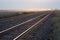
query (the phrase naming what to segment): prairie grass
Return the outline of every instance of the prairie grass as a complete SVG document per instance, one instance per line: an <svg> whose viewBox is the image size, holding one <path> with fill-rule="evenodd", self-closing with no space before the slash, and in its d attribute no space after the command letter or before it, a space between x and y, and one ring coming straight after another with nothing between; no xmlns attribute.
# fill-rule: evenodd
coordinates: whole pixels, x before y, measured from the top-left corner
<svg viewBox="0 0 60 40"><path fill-rule="evenodd" d="M24 13L17 12L15 13L0 13L0 18L5 18L9 17L16 16L23 14Z"/></svg>
<svg viewBox="0 0 60 40"><path fill-rule="evenodd" d="M52 35L52 40L60 40L60 11L59 11L55 13L55 17L52 18L53 27L53 31L51 35Z"/></svg>
<svg viewBox="0 0 60 40"><path fill-rule="evenodd" d="M55 14L56 17L60 17L60 11L56 11Z"/></svg>

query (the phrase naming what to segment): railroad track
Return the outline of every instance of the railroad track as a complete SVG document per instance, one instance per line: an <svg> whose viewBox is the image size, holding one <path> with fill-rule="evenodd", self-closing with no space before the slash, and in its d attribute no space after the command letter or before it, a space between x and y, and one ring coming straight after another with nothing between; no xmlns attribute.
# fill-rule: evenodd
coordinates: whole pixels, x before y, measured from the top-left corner
<svg viewBox="0 0 60 40"><path fill-rule="evenodd" d="M52 14L43 14L41 15L29 20L17 25L7 29L0 32L0 40L24 40L24 38L25 38L35 30L40 27L38 26L42 24L43 24L44 20L45 22L48 17L49 16Z"/></svg>
<svg viewBox="0 0 60 40"><path fill-rule="evenodd" d="M14 20L18 19L19 20L21 18L27 17L40 14L42 13L27 13L29 14L24 14L11 17L0 19L1 24L3 22L11 21L12 19L16 19Z"/></svg>
<svg viewBox="0 0 60 40"><path fill-rule="evenodd" d="M34 15L32 14L21 14L23 15L19 15L11 17L0 19L0 22L4 22L8 21L12 19L16 19L14 20L21 18L29 16ZM21 17L21 16L22 16L23 17Z"/></svg>
<svg viewBox="0 0 60 40"><path fill-rule="evenodd" d="M29 16L26 15L22 18L18 17L18 19L12 18L14 19L10 19L6 21L2 22L0 22L0 31L2 31L11 27L19 24L26 21L36 17L44 13L35 13L37 14L27 15ZM17 18L17 17L16 16L16 18Z"/></svg>

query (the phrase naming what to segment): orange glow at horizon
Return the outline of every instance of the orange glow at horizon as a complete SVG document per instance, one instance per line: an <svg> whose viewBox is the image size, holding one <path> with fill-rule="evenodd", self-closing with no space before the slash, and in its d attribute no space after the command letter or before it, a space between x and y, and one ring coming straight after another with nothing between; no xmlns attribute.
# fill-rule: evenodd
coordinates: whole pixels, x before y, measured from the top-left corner
<svg viewBox="0 0 60 40"><path fill-rule="evenodd" d="M17 10L19 11L23 11L27 12L34 11L47 11L52 9L26 9L24 10Z"/></svg>

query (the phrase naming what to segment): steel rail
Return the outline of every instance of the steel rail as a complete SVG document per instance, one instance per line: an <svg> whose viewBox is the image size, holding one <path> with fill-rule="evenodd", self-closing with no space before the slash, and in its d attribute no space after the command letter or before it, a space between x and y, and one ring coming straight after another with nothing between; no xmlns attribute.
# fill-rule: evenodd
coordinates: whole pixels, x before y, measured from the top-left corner
<svg viewBox="0 0 60 40"><path fill-rule="evenodd" d="M20 39L20 40L24 37L30 32L33 30L35 29L33 28L38 28L34 26L36 26L40 23L41 24L43 22L45 22L43 21L47 19L49 15L52 15L50 14L49 14L47 15L40 20L29 28L19 35L15 38L12 40L16 40Z"/></svg>
<svg viewBox="0 0 60 40"><path fill-rule="evenodd" d="M41 15L36 17L26 21L20 24L19 24L7 29L0 32L0 37L3 33L4 34L9 31L12 30L17 27L24 24L33 20L41 16L45 15L47 14L43 14Z"/></svg>

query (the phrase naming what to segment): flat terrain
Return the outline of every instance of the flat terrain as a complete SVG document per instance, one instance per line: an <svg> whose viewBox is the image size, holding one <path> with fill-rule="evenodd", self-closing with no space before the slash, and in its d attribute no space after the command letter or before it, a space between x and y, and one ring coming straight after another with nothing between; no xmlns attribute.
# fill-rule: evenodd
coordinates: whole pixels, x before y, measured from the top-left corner
<svg viewBox="0 0 60 40"><path fill-rule="evenodd" d="M50 40L60 40L60 11L56 11L55 14L55 15L52 19L53 29L52 33L50 35Z"/></svg>
<svg viewBox="0 0 60 40"><path fill-rule="evenodd" d="M29 36L26 40L32 39L31 40L37 40L39 38L40 40L44 40L45 39L47 40L48 39L48 34L49 34L49 32L51 32L51 19L53 15L52 16L53 12L50 11L50 12L49 11L46 11L46 12L34 12L34 13L29 13L29 14L22 14L17 16L9 17L7 18L0 19L0 36L1 36L1 32L3 32L3 35L5 32L4 31L5 31L9 33L6 33L6 35L4 35L0 38L0 40L11 40L14 39L17 35L21 34L23 32L31 27L33 25L40 21L40 20L44 19L45 16L48 16L48 19L46 20L46 22L43 23L43 25L40 25L41 27L38 30L35 31L36 32ZM13 28L13 27L17 27L15 29L12 29L12 31L9 31L8 29ZM36 35L30 38L30 36L32 36L32 35ZM20 24L23 24L23 25L20 25ZM48 16L49 14L50 16ZM24 25L23 23L25 23ZM18 25L20 25L19 27ZM38 24L37 26L39 26ZM6 31L6 29L8 30ZM38 35L40 35L38 36ZM52 13L52 14L51 13ZM50 15L51 14L51 15ZM41 23L40 23L41 24ZM8 31L9 31L9 32ZM34 38L33 38L34 37ZM36 37L36 38L35 37ZM33 38L33 39L32 38Z"/></svg>
<svg viewBox="0 0 60 40"><path fill-rule="evenodd" d="M13 17L13 18L2 19L0 22L0 31L5 30L7 28L9 28L16 25L28 20L37 16L41 14L44 14L42 13L37 13L33 14L25 14Z"/></svg>
<svg viewBox="0 0 60 40"><path fill-rule="evenodd" d="M50 32L52 31L52 20L51 22L53 15L52 15L50 16L49 16L47 20L46 19L46 23L45 21L44 24L40 26L41 27L37 29L34 33L30 35L31 36L26 39L27 40L48 40Z"/></svg>

